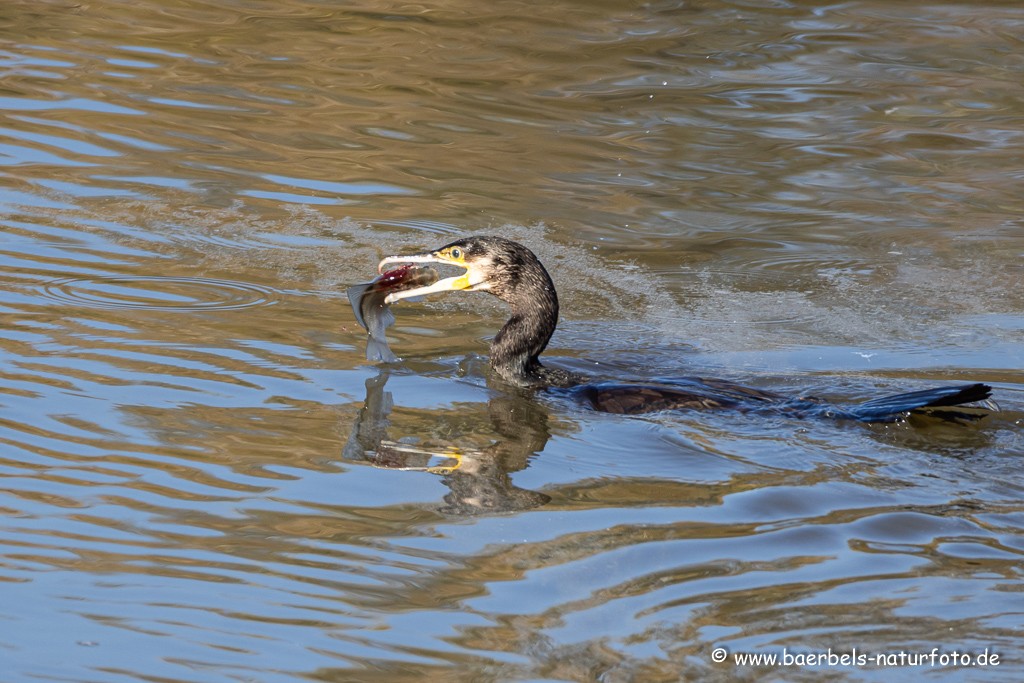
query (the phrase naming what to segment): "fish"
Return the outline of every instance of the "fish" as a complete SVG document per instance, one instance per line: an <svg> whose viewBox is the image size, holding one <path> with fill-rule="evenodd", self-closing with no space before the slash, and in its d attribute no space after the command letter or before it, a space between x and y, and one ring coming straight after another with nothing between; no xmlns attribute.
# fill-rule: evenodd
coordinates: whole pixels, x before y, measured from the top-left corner
<svg viewBox="0 0 1024 683"><path fill-rule="evenodd" d="M347 292L357 323L368 331L366 357L369 361L390 363L398 362L399 358L392 352L387 343L385 329L396 322L394 314L390 310L390 303L384 301L389 294L430 285L438 281L438 273L431 267L416 267L409 264L385 272L370 282L355 285L348 288Z"/></svg>

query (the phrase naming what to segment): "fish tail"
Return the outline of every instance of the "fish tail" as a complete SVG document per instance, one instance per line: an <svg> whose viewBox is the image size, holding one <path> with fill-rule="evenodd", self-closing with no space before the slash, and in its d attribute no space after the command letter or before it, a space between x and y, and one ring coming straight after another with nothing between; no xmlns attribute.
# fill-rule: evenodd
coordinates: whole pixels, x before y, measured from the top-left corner
<svg viewBox="0 0 1024 683"><path fill-rule="evenodd" d="M366 352L366 357L368 361L390 363L398 362L399 358L391 351L386 342L378 341L371 336L368 336Z"/></svg>

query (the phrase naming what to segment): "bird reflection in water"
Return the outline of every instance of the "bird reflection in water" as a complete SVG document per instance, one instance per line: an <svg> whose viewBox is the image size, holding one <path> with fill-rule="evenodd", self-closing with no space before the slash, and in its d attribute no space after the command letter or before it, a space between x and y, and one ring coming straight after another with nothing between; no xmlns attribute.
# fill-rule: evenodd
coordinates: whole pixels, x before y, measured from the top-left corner
<svg viewBox="0 0 1024 683"><path fill-rule="evenodd" d="M517 487L512 483L510 474L525 469L531 456L542 451L550 437L547 413L541 405L525 396L509 395L494 396L486 404L491 425L498 438L493 444L482 449L456 448L431 449L390 439L388 431L393 403L392 393L384 390L391 371L382 367L378 375L366 381L366 399L343 451L343 458L350 461L364 461L381 468L432 472L441 475L446 486L450 488L439 511L446 514L469 515L526 510L540 507L551 500L546 494ZM431 413L438 431L464 432L464 411L457 414ZM460 422L447 431L445 423Z"/></svg>

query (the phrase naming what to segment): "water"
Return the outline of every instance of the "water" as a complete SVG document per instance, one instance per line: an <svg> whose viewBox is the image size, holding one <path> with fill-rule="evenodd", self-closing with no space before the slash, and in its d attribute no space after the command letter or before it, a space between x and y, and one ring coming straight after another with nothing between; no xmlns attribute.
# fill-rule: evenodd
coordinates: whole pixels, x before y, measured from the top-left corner
<svg viewBox="0 0 1024 683"><path fill-rule="evenodd" d="M1020 192L1024 11L1015 3L744 2L347 4L328 2L10 2L0 8L0 354L0 581L0 653L5 681L548 681L805 680L900 681L920 672L942 681L1022 679L1024 504L1019 457L1024 451L1024 204ZM620 380L707 374L770 389L851 401L958 380L991 382L1002 413L967 426L918 417L897 425L850 425L725 414L599 415L552 395L526 396L488 378L482 354L507 311L486 295L453 295L397 305L391 346L406 362L386 371L369 363L343 289L371 278L380 256L428 248L474 232L500 234L528 243L554 274L564 317L547 353L555 365ZM998 652L998 666L746 666L711 661L715 647L734 653Z"/></svg>

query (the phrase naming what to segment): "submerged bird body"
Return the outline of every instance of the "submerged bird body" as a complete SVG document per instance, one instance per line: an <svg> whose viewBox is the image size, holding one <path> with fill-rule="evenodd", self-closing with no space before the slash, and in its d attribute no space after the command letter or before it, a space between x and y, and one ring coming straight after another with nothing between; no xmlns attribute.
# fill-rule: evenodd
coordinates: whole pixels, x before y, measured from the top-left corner
<svg viewBox="0 0 1024 683"><path fill-rule="evenodd" d="M943 409L946 417L978 418L979 414L944 411L950 407L988 400L991 390L986 384L948 386L888 396L858 404L841 406L813 397L791 397L742 386L728 381L694 378L690 388L681 388L652 385L588 384L570 390L573 394L596 410L620 414L640 414L664 410L691 409L731 409L746 413L783 415L802 418L816 417L867 422L892 422L911 410Z"/></svg>
<svg viewBox="0 0 1024 683"><path fill-rule="evenodd" d="M469 237L451 243L431 252L383 258L379 267L389 263L442 263L466 268L464 275L442 279L428 286L387 293L386 303L439 291L484 291L511 305L511 316L490 342L490 365L507 383L526 388L554 388L566 391L600 412L636 414L675 409L728 409L866 421L891 421L912 410L948 407L988 400L991 388L983 384L949 386L885 397L852 406L838 406L813 397L794 398L721 380L690 378L649 385L594 383L582 375L546 366L539 361L557 325L559 306L554 284L538 258L525 246L501 237Z"/></svg>

